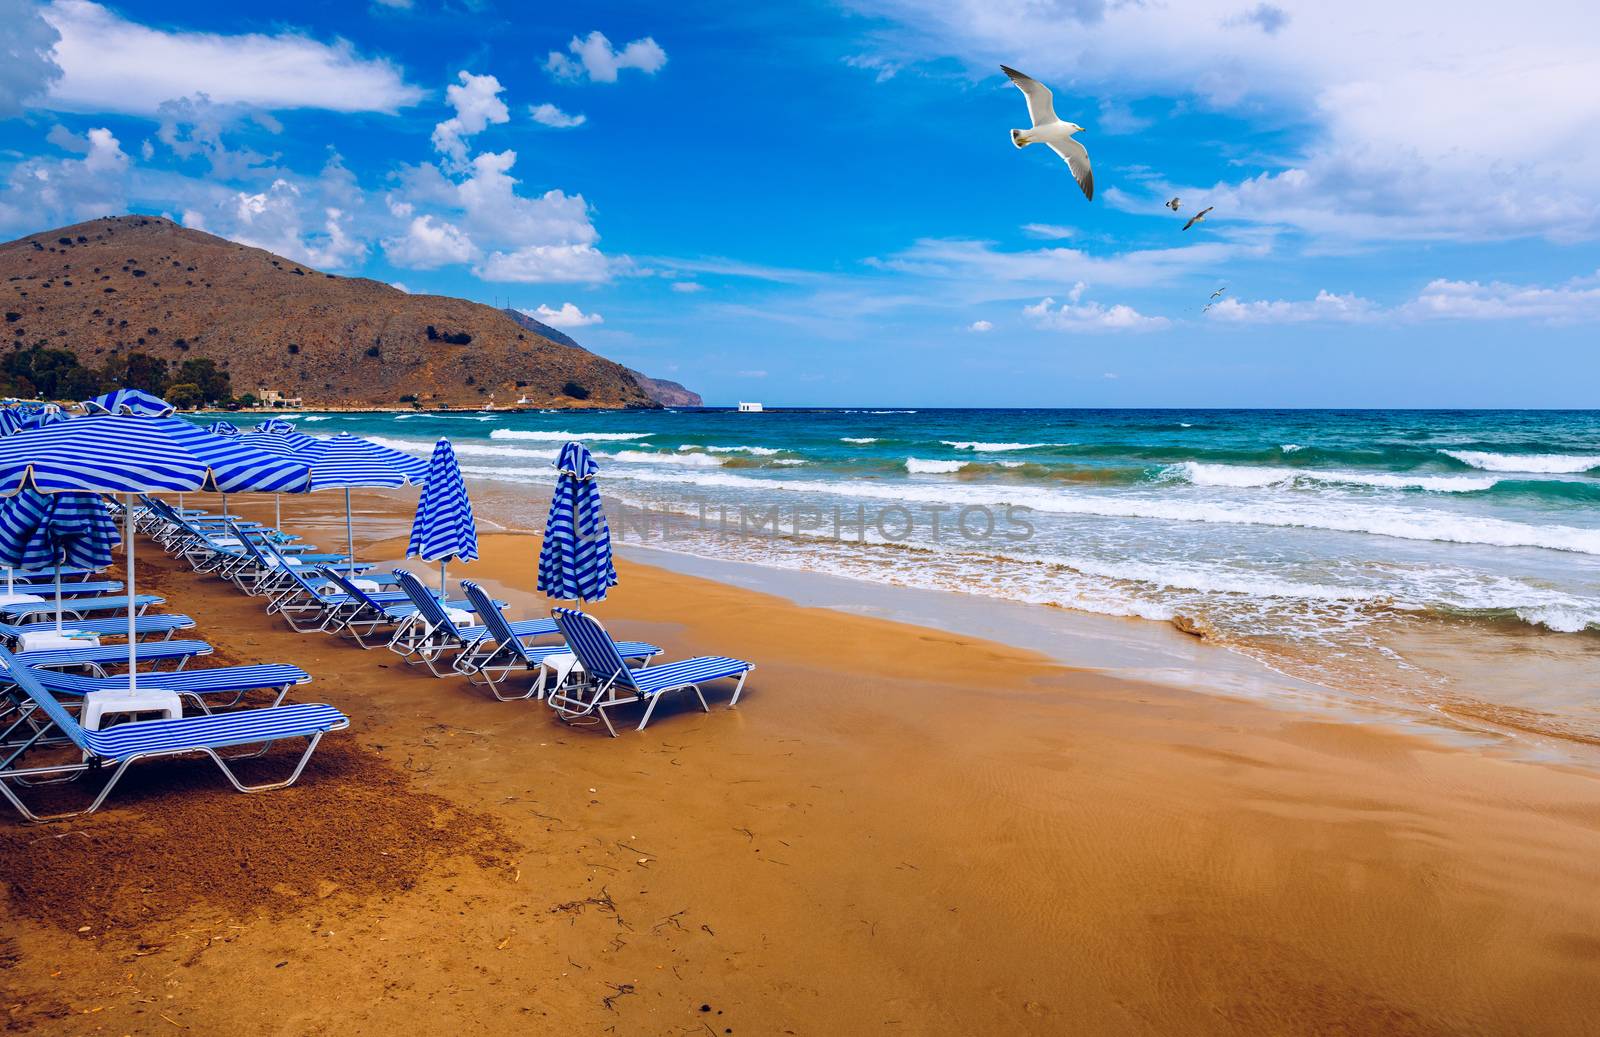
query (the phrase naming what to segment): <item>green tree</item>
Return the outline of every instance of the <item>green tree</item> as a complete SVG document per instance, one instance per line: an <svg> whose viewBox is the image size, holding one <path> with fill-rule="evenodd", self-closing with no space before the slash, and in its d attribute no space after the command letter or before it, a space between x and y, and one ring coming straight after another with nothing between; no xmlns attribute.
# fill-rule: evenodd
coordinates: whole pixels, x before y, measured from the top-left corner
<svg viewBox="0 0 1600 1037"><path fill-rule="evenodd" d="M50 399L80 399L94 395L99 391L100 381L93 371L82 367L75 354L67 350L45 348L36 345L27 349L13 352L6 356L0 367L9 382L19 391L29 387L40 396Z"/></svg>
<svg viewBox="0 0 1600 1037"><path fill-rule="evenodd" d="M256 407L259 401L253 393L246 392L238 397L236 401L240 407L248 409Z"/></svg>
<svg viewBox="0 0 1600 1037"><path fill-rule="evenodd" d="M183 361L173 378L173 383L187 383L197 385L206 403L224 403L232 399L231 380L229 373L220 369L214 360L207 358L196 358Z"/></svg>
<svg viewBox="0 0 1600 1037"><path fill-rule="evenodd" d="M165 399L174 406L181 409L194 409L207 402L203 391L199 385L191 382L180 382L167 386L165 394Z"/></svg>
<svg viewBox="0 0 1600 1037"><path fill-rule="evenodd" d="M168 379L168 363L165 359L134 350L123 357L116 357L107 361L103 370L104 379L113 385L140 390L159 396L164 392Z"/></svg>

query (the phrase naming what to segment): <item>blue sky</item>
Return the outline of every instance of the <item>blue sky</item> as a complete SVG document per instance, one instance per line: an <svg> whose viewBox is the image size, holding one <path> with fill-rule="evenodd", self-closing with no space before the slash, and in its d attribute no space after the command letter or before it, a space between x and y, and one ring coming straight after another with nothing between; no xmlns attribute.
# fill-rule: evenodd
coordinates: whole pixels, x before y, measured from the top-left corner
<svg viewBox="0 0 1600 1037"><path fill-rule="evenodd" d="M248 5L0 1L0 236L9 237L118 211L154 212L336 271L540 313L598 352L694 387L715 403L1090 406L1594 406L1600 377L1600 95L1600 12L1575 4L1531 3L1513 20L1439 3L1322 5L1201 0L1176 8L1084 0L850 0L840 3L515 5L484 0ZM1083 125L1099 188L1089 203L1051 152L1011 147L1007 130L1027 125L1023 99L996 68L1003 60L1051 85L1059 113ZM1211 219L1183 233L1183 217L1209 204Z"/></svg>

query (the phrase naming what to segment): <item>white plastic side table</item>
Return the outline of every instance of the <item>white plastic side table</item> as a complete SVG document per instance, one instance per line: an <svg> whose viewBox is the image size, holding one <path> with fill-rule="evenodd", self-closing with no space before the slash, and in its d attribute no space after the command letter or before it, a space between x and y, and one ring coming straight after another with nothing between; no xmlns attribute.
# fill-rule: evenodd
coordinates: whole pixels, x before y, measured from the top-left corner
<svg viewBox="0 0 1600 1037"><path fill-rule="evenodd" d="M85 730L100 730L103 719L112 715L159 713L162 719L177 719L183 716L181 700L177 693L165 689L138 687L133 691L118 689L88 692L84 697L79 723Z"/></svg>

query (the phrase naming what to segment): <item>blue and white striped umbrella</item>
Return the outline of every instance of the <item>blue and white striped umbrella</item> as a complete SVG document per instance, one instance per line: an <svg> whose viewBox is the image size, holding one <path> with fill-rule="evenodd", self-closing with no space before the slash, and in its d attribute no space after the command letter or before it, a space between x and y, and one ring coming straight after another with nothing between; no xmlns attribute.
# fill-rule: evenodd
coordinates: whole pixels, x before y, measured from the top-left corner
<svg viewBox="0 0 1600 1037"><path fill-rule="evenodd" d="M558 474L539 558L537 588L551 598L584 601L603 601L609 587L618 583L613 563L609 528L603 512L597 480L598 467L589 450L580 443L570 442L563 447L555 464Z"/></svg>
<svg viewBox="0 0 1600 1037"><path fill-rule="evenodd" d="M310 466L312 475L310 487L312 491L333 488L344 488L346 501L347 551L353 560L353 526L350 490L357 487L396 487L423 482L428 470L428 463L416 457L346 433L318 440L298 453L297 458Z"/></svg>
<svg viewBox="0 0 1600 1037"><path fill-rule="evenodd" d="M472 506L450 442L447 438L439 438L430 461L411 532L407 556L440 563L440 593L445 595L446 567L449 560L471 561L478 558L478 543Z"/></svg>
<svg viewBox="0 0 1600 1037"><path fill-rule="evenodd" d="M53 566L56 573L56 626L58 634L62 628L60 570L63 565L87 569L102 569L113 563L112 550L119 540L116 525L107 512L101 496L90 493L60 493L48 495L29 489L0 501L0 565L9 570L35 570Z"/></svg>
<svg viewBox="0 0 1600 1037"><path fill-rule="evenodd" d="M0 440L0 495L10 495L29 485L47 493L73 491L113 493L176 492L210 489L222 492L276 491L299 492L308 488L310 473L306 465L293 459L274 456L236 440L216 436L181 419L95 415L22 432Z"/></svg>
<svg viewBox="0 0 1600 1037"><path fill-rule="evenodd" d="M129 494L207 489L229 492L290 490L298 493L310 485L310 468L293 460L274 456L213 434L177 418L95 415L13 435L0 441L0 496L9 496L29 488L45 493L83 492ZM126 508L125 555L127 563L129 688L136 684L137 648L133 599L135 588L133 509L131 497Z"/></svg>
<svg viewBox="0 0 1600 1037"><path fill-rule="evenodd" d="M296 427L293 423L284 418L274 417L265 420L256 424L255 430L259 432L271 433L294 432Z"/></svg>
<svg viewBox="0 0 1600 1037"><path fill-rule="evenodd" d="M287 428L270 431L262 430L259 424L255 430L245 433L240 437L242 441L258 448L285 456L297 456L299 452L321 442L317 438L296 430L291 424L284 422Z"/></svg>
<svg viewBox="0 0 1600 1037"><path fill-rule="evenodd" d="M20 408L12 407L0 408L0 437L8 436L20 430L27 418Z"/></svg>
<svg viewBox="0 0 1600 1037"><path fill-rule="evenodd" d="M230 422L220 420L206 426L206 430L213 434L228 437L239 437L244 433L238 426Z"/></svg>
<svg viewBox="0 0 1600 1037"><path fill-rule="evenodd" d="M68 420L70 416L58 406L48 405L39 409L33 410L19 422L18 431L26 431L43 428L47 426Z"/></svg>
<svg viewBox="0 0 1600 1037"><path fill-rule="evenodd" d="M120 388L82 402L90 414L104 414L149 417L165 417L173 415L176 408L165 400L138 389L130 388Z"/></svg>

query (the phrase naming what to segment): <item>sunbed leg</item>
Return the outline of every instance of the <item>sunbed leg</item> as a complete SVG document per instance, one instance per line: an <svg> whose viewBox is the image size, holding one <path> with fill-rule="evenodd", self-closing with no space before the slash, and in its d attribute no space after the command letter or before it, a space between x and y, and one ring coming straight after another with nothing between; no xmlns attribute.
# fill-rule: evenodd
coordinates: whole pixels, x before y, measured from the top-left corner
<svg viewBox="0 0 1600 1037"><path fill-rule="evenodd" d="M648 722L655 706L662 696L663 692L658 692L650 697L646 710L640 724L637 729L641 731L644 729Z"/></svg>
<svg viewBox="0 0 1600 1037"><path fill-rule="evenodd" d="M733 708L736 705L748 676L749 670L740 675L735 691L729 704L729 708Z"/></svg>
<svg viewBox="0 0 1600 1037"><path fill-rule="evenodd" d="M281 781L257 785L243 785L218 753L209 748L201 750L214 761L237 790L246 793L274 790L290 786L298 780L320 741L323 732L318 732L310 737L309 743L290 775Z"/></svg>

